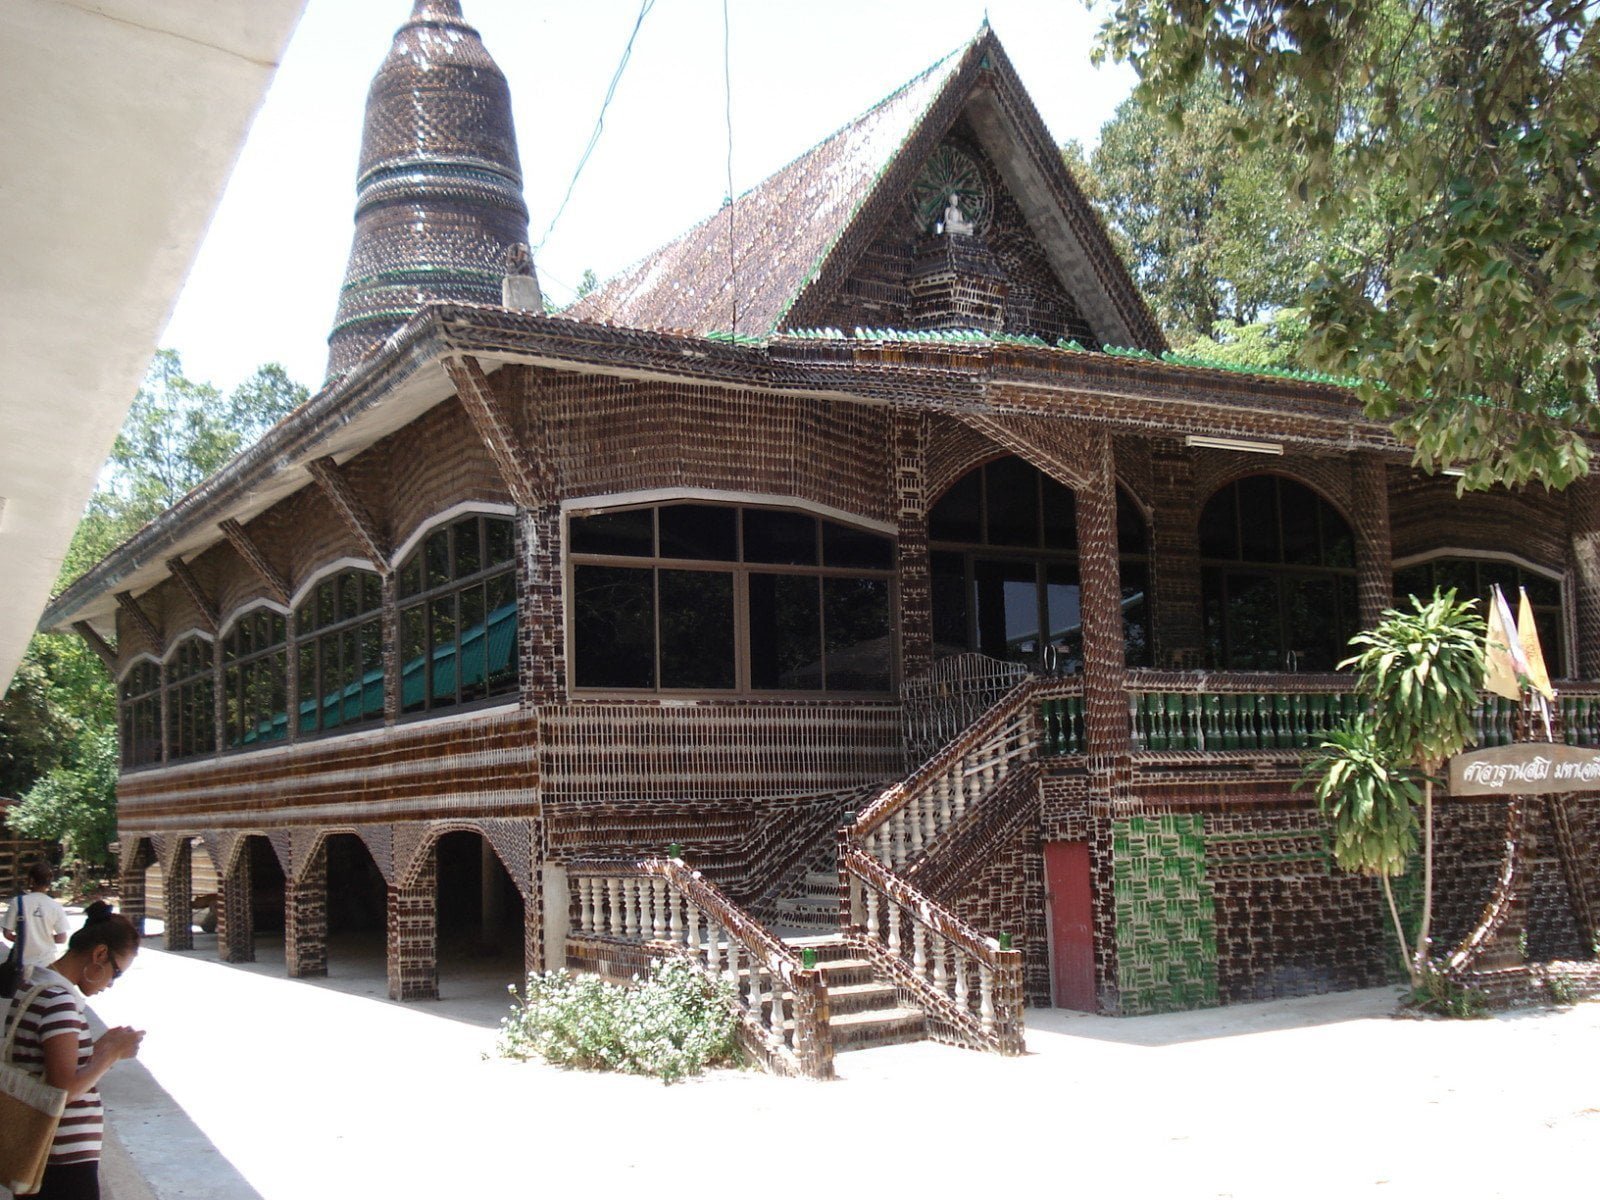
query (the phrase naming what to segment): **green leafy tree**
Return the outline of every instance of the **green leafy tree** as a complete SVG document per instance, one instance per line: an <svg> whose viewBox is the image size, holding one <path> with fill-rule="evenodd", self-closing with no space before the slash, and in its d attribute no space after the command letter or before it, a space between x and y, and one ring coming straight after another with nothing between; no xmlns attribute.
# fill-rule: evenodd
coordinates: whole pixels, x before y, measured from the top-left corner
<svg viewBox="0 0 1600 1200"><path fill-rule="evenodd" d="M303 402L309 393L276 364L264 365L225 398L214 386L188 379L176 352L163 350L156 355L114 446L113 454L69 546L57 584L64 587ZM12 686L0 704L0 794L23 795L9 823L34 835L68 840L71 855L99 862L115 829L116 733L116 688L97 656L76 635L40 634L32 640Z"/></svg>
<svg viewBox="0 0 1600 1200"><path fill-rule="evenodd" d="M107 847L116 835L116 786L118 770L118 745L115 727L102 727L87 733L71 763L53 769L37 782L8 815L8 823L16 830L28 836L62 841L67 859L79 858L97 864L107 861Z"/></svg>
<svg viewBox="0 0 1600 1200"><path fill-rule="evenodd" d="M236 444L232 453L247 447L309 398L309 390L289 377L284 367L276 362L263 365L229 394L225 410L227 421L236 434Z"/></svg>
<svg viewBox="0 0 1600 1200"><path fill-rule="evenodd" d="M1371 711L1330 732L1306 774L1332 827L1334 859L1343 869L1377 877L1383 887L1413 989L1421 989L1432 972L1430 949L1433 887L1433 799L1436 779L1447 760L1475 740L1474 718L1483 678L1483 621L1476 613L1476 600L1457 602L1454 589L1423 602L1413 597L1410 610L1390 609L1374 629L1356 635L1351 644L1363 648L1339 667L1354 669ZM1422 812L1420 835L1423 869L1420 918L1410 937L1402 924L1392 889L1392 878L1404 874L1419 844L1417 806Z"/></svg>
<svg viewBox="0 0 1600 1200"><path fill-rule="evenodd" d="M77 728L53 701L51 681L41 664L30 658L23 658L0 705L0 796L15 797L27 790L45 773L61 764Z"/></svg>
<svg viewBox="0 0 1600 1200"><path fill-rule="evenodd" d="M1311 262L1333 251L1303 207L1282 203L1282 180L1295 169L1287 154L1276 149L1245 151L1229 136L1242 111L1215 81L1200 77L1185 90L1181 102L1185 120L1176 124L1135 96L1124 101L1101 130L1098 144L1088 156L1073 142L1063 148L1064 157L1105 218L1143 292L1175 345L1183 346L1192 338L1215 338L1227 326L1246 326L1296 299Z"/></svg>
<svg viewBox="0 0 1600 1200"><path fill-rule="evenodd" d="M114 522L147 521L171 506L232 457L240 447L241 435L230 422L230 411L219 390L209 383L191 381L184 375L177 351L159 350L155 356L113 446L103 507Z"/></svg>
<svg viewBox="0 0 1600 1200"><path fill-rule="evenodd" d="M1282 153L1299 168L1284 181L1284 199L1299 198L1321 229L1332 234L1363 210L1378 224L1381 237L1317 264L1301 301L1310 319L1308 350L1316 365L1353 376L1368 414L1393 423L1423 469L1460 466L1463 488L1535 482L1559 488L1588 472L1587 434L1600 429L1595 370L1600 312L1600 223L1594 219L1600 173L1594 152L1600 123L1600 3L1568 0L1288 0L1102 0L1108 10L1099 51L1133 64L1140 73L1139 98L1177 121L1196 81L1211 80L1239 105L1229 136L1248 151Z"/></svg>

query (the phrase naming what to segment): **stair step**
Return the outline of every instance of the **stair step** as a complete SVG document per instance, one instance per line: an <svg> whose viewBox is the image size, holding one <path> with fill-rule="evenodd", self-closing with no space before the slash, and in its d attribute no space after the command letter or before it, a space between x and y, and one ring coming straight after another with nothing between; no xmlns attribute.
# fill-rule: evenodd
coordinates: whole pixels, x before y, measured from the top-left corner
<svg viewBox="0 0 1600 1200"><path fill-rule="evenodd" d="M862 959L847 958L828 961L819 961L818 968L822 975L824 984L829 988L830 992L836 988L845 987L873 982L875 978L874 968L869 961Z"/></svg>
<svg viewBox="0 0 1600 1200"><path fill-rule="evenodd" d="M870 981L861 983L830 985L828 991L830 1013L835 1016L871 1011L884 1011L895 1010L898 1006L895 988L889 984Z"/></svg>
<svg viewBox="0 0 1600 1200"><path fill-rule="evenodd" d="M814 949L821 958L848 956L850 948L836 932L828 935L811 935L786 939L789 945L797 949Z"/></svg>
<svg viewBox="0 0 1600 1200"><path fill-rule="evenodd" d="M839 879L836 872L813 872L806 875L804 879L804 885L812 894L825 893L831 896L837 896L839 885Z"/></svg>
<svg viewBox="0 0 1600 1200"><path fill-rule="evenodd" d="M824 915L836 920L840 911L839 901L834 896L796 896L781 898L776 903L776 909L779 914L811 914Z"/></svg>
<svg viewBox="0 0 1600 1200"><path fill-rule="evenodd" d="M898 1007L833 1015L828 1024L833 1034L836 1053L921 1040L926 1034L926 1017L920 1009Z"/></svg>

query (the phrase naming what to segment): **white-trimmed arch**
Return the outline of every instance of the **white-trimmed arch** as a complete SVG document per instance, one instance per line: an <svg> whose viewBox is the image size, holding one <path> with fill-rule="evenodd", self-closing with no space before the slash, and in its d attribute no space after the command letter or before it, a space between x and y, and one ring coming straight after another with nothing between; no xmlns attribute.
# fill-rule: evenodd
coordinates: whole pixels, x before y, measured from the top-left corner
<svg viewBox="0 0 1600 1200"><path fill-rule="evenodd" d="M343 556L319 567L306 577L290 598L289 608L291 612L297 611L305 599L323 579L346 570L355 569L381 576L381 572L369 559L352 556Z"/></svg>
<svg viewBox="0 0 1600 1200"><path fill-rule="evenodd" d="M250 600L232 610L219 625L216 637L217 641L222 641L240 619L262 608L269 609L289 619L293 616L293 609L266 597L259 597Z"/></svg>
<svg viewBox="0 0 1600 1200"><path fill-rule="evenodd" d="M675 502L692 502L799 510L844 524L893 536L897 533L896 522L867 517L818 502L794 496L728 490L681 487L671 487L571 498L562 501L561 507L564 517L585 516L609 510Z"/></svg>
<svg viewBox="0 0 1600 1200"><path fill-rule="evenodd" d="M159 661L163 666L174 656L181 645L192 638L198 638L215 646L219 637L204 629L197 627L191 627L168 640L167 646Z"/></svg>
<svg viewBox="0 0 1600 1200"><path fill-rule="evenodd" d="M399 545L391 558L397 571L421 542L436 528L468 515L484 515L508 518L515 518L517 511L516 506L501 502L473 500L460 502L440 512L423 519Z"/></svg>
<svg viewBox="0 0 1600 1200"><path fill-rule="evenodd" d="M164 660L152 652L148 651L140 651L126 662L120 666L118 673L115 678L119 687L128 674L142 661L148 661L154 664L159 668L163 666Z"/></svg>

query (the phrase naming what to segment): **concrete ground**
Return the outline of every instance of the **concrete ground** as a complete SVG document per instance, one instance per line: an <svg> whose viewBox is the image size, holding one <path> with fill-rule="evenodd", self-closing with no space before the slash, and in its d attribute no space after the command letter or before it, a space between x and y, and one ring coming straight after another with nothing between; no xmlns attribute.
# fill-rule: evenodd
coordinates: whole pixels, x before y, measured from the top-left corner
<svg viewBox="0 0 1600 1200"><path fill-rule="evenodd" d="M403 1005L385 1001L378 953L334 953L328 981L283 979L281 945L248 967L216 963L213 939L199 938L194 953L164 953L154 938L125 979L93 1005L104 1022L148 1028L139 1063L118 1066L103 1087L115 1139L103 1169L112 1200L539 1195L553 1187L599 1195L813 1197L833 1191L927 1196L1041 1194L1147 1197L1393 1197L1516 1198L1592 1193L1600 1126L1600 1005L1459 1023L1392 1019L1393 992L1377 990L1130 1020L1031 1010L1026 1058L1010 1060L927 1044L841 1055L838 1082L821 1084L726 1071L670 1088L649 1080L568 1072L494 1058L495 1022L506 1006L504 966L446 972L443 1001Z"/></svg>

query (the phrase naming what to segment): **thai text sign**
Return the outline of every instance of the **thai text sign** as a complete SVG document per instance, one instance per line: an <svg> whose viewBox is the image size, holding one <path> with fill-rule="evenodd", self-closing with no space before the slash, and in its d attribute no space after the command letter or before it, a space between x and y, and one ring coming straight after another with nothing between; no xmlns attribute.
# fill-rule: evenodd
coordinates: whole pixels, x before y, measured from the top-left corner
<svg viewBox="0 0 1600 1200"><path fill-rule="evenodd" d="M1451 796L1509 794L1542 794L1581 791L1600 791L1600 750L1547 743L1521 743L1460 754L1450 760L1449 787Z"/></svg>

